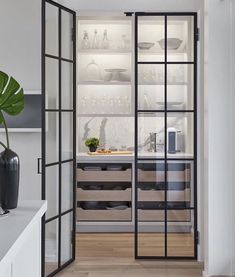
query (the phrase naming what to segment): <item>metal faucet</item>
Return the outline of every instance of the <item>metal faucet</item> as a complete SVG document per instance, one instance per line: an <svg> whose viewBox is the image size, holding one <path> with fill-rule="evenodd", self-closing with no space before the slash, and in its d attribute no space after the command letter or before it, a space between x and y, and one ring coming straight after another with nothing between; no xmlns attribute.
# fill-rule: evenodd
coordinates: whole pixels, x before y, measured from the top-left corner
<svg viewBox="0 0 235 277"><path fill-rule="evenodd" d="M151 152L157 152L157 146L156 139L157 133L152 132L150 133L149 134L149 147L148 151Z"/></svg>

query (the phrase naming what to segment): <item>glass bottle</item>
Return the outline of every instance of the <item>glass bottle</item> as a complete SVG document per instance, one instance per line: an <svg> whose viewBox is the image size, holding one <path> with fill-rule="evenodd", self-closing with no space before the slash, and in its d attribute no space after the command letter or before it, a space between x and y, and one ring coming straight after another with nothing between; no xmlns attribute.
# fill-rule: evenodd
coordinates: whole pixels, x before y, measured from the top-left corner
<svg viewBox="0 0 235 277"><path fill-rule="evenodd" d="M84 31L83 38L81 45L81 48L84 49L89 49L90 47L90 43L88 35L88 32L86 31Z"/></svg>
<svg viewBox="0 0 235 277"><path fill-rule="evenodd" d="M107 30L106 29L104 30L103 39L101 44L101 48L104 49L108 49L109 47L109 43L107 35Z"/></svg>
<svg viewBox="0 0 235 277"><path fill-rule="evenodd" d="M97 34L98 32L95 28L94 33L92 44L92 48L94 49L98 49L99 47L99 43Z"/></svg>

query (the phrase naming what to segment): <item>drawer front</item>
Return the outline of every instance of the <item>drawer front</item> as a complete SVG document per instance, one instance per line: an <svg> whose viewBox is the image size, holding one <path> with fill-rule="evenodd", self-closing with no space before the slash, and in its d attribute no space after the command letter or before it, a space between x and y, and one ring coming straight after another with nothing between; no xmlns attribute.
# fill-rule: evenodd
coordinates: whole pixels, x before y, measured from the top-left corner
<svg viewBox="0 0 235 277"><path fill-rule="evenodd" d="M139 221L164 221L165 219L164 214L164 210L143 210L139 209L138 213L139 217ZM168 218L168 221L179 222L191 221L191 214L189 210L168 210L167 214Z"/></svg>
<svg viewBox="0 0 235 277"><path fill-rule="evenodd" d="M162 190L156 191L152 190L150 191L146 191L138 189L138 200L141 201L165 201L165 191L160 191ZM180 191L168 190L167 195L167 200L170 201L176 201L174 202L181 201L190 201L190 194L189 189L188 189Z"/></svg>
<svg viewBox="0 0 235 277"><path fill-rule="evenodd" d="M82 201L131 201L131 189L129 188L125 190L84 190L80 188L77 188L77 200Z"/></svg>
<svg viewBox="0 0 235 277"><path fill-rule="evenodd" d="M88 182L111 181L128 182L132 182L131 169L127 169L123 171L85 171L79 168L77 170L77 181L80 182Z"/></svg>
<svg viewBox="0 0 235 277"><path fill-rule="evenodd" d="M131 208L128 208L124 210L85 210L81 208L77 208L77 220L80 221L131 221Z"/></svg>
<svg viewBox="0 0 235 277"><path fill-rule="evenodd" d="M141 169L139 169L138 172L138 181L141 182L164 182L165 180L165 172L163 171L145 171ZM168 182L190 182L191 178L190 169L186 169L183 171L168 171L167 174L167 178Z"/></svg>

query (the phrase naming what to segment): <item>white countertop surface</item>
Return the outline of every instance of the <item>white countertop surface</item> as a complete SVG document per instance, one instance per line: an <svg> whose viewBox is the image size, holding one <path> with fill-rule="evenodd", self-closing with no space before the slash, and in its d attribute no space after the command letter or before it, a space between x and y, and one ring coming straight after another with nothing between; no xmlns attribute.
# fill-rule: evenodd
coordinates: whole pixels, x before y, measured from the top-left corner
<svg viewBox="0 0 235 277"><path fill-rule="evenodd" d="M77 161L80 162L91 162L95 161L99 162L106 161L124 161L129 162L127 161L133 162L134 160L134 151L132 154L114 155L89 155L88 153L84 152L80 152L78 153L77 154ZM164 158L164 153L156 152L158 153L150 152L140 152L138 157L141 158L151 159L152 158ZM180 153L172 154L168 154L168 158L186 159L190 159L193 158L193 155L189 153L179 152Z"/></svg>
<svg viewBox="0 0 235 277"><path fill-rule="evenodd" d="M26 201L19 203L17 208L10 211L9 216L0 218L0 269L7 263L11 261L15 253L15 250L21 245L21 241L24 240L24 236L30 228L34 223L36 221L41 218L46 211L47 207L46 201L41 201Z"/></svg>

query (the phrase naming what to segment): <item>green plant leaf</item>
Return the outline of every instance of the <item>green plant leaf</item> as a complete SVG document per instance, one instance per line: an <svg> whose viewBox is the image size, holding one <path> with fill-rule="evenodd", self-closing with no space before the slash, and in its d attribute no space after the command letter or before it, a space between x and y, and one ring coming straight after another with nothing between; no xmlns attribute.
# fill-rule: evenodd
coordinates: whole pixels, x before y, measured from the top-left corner
<svg viewBox="0 0 235 277"><path fill-rule="evenodd" d="M24 108L24 91L16 80L12 77L1 71L0 72L0 112L4 111L6 113L10 115L15 116L19 114ZM0 115L0 124L3 123L3 116L1 112Z"/></svg>

